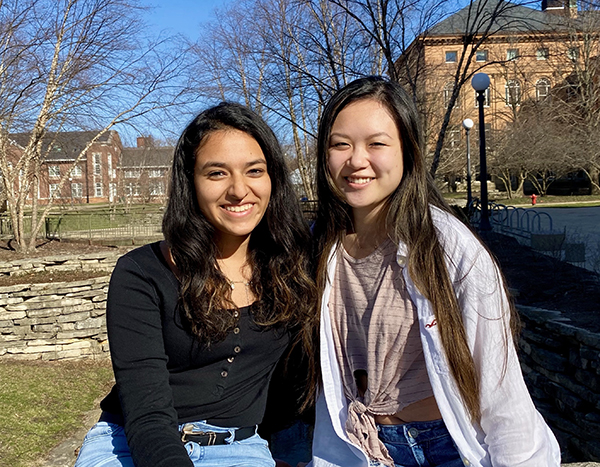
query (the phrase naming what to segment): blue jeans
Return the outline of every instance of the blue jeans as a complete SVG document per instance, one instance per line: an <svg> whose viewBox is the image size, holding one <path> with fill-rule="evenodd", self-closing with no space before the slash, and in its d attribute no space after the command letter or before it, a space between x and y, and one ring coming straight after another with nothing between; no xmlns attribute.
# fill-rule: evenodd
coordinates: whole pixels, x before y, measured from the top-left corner
<svg viewBox="0 0 600 467"><path fill-rule="evenodd" d="M236 466L269 467L274 467L275 463L268 448L268 443L257 434L246 439L229 444L210 446L202 446L192 441L185 443L186 450L195 467L232 467ZM117 424L100 421L90 429L84 440L74 467L134 467L123 427ZM202 422L194 422L193 424L197 431L210 431L225 433L233 429L219 427Z"/></svg>
<svg viewBox="0 0 600 467"><path fill-rule="evenodd" d="M461 457L443 421L439 420L424 422L416 422L399 425L377 425L380 439L386 447L396 466L397 467L465 467Z"/></svg>

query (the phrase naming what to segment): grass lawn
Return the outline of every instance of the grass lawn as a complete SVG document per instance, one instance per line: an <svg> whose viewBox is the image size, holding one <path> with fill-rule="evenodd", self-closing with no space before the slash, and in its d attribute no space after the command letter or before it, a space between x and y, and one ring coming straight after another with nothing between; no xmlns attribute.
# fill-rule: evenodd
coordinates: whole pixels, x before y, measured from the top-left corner
<svg viewBox="0 0 600 467"><path fill-rule="evenodd" d="M538 197L536 206L543 207L546 205L549 207L587 207L600 206L600 195L563 196L558 196L548 195L543 197ZM531 197L521 197L509 199L505 197L504 198L502 192L499 196L497 195L490 196L490 201L506 205L531 205ZM443 196L449 201L457 199L466 199L466 193L444 193ZM480 193L474 193L473 196L477 197Z"/></svg>
<svg viewBox="0 0 600 467"><path fill-rule="evenodd" d="M0 362L0 467L31 467L55 446L81 427L83 415L95 407L97 399L107 393L112 384L112 371L109 361L86 361L75 362Z"/></svg>

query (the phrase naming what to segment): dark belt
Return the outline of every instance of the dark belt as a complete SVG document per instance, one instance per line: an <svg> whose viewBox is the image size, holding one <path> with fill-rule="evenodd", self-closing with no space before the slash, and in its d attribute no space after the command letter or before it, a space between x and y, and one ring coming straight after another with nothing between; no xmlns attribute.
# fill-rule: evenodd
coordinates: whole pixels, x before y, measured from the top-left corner
<svg viewBox="0 0 600 467"><path fill-rule="evenodd" d="M193 432L193 424L186 424L180 432L182 433L181 440L185 443L191 441L203 446L221 445L226 444L226 440L231 437L231 432L224 432L226 433L208 431L204 432L203 431ZM233 433L234 437L230 442L244 440L256 434L256 426L252 426L250 427L244 427L236 429Z"/></svg>

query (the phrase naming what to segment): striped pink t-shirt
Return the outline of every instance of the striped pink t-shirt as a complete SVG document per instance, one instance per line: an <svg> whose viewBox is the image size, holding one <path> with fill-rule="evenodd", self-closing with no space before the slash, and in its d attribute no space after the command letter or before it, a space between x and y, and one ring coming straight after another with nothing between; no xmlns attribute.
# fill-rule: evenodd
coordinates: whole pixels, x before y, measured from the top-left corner
<svg viewBox="0 0 600 467"><path fill-rule="evenodd" d="M334 283L329 305L336 351L349 408L346 430L350 440L362 447L370 457L387 465L394 465L385 447L378 439L374 415L393 415L414 402L433 396L433 392L427 373L420 336L416 310L408 294L402 274L402 267L396 262L396 247L390 239L368 256L360 259L353 258L340 246L338 251Z"/></svg>

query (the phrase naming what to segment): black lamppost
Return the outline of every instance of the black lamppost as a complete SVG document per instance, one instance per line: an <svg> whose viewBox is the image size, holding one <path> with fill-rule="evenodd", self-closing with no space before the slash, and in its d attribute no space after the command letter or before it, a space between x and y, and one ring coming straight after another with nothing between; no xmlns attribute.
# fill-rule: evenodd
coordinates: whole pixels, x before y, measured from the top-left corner
<svg viewBox="0 0 600 467"><path fill-rule="evenodd" d="M474 125L474 121L468 118L463 120L462 124L464 129L466 130L466 137L467 159L467 208L470 208L472 203L471 167L470 150L470 131Z"/></svg>
<svg viewBox="0 0 600 467"><path fill-rule="evenodd" d="M477 97L479 112L479 128L480 150L480 159L481 213L480 225L479 226L480 231L488 231L493 230L489 221L488 202L487 179L486 148L485 139L484 107L485 101L485 93L490 84L490 79L488 75L484 73L478 73L473 76L471 83L477 93Z"/></svg>

